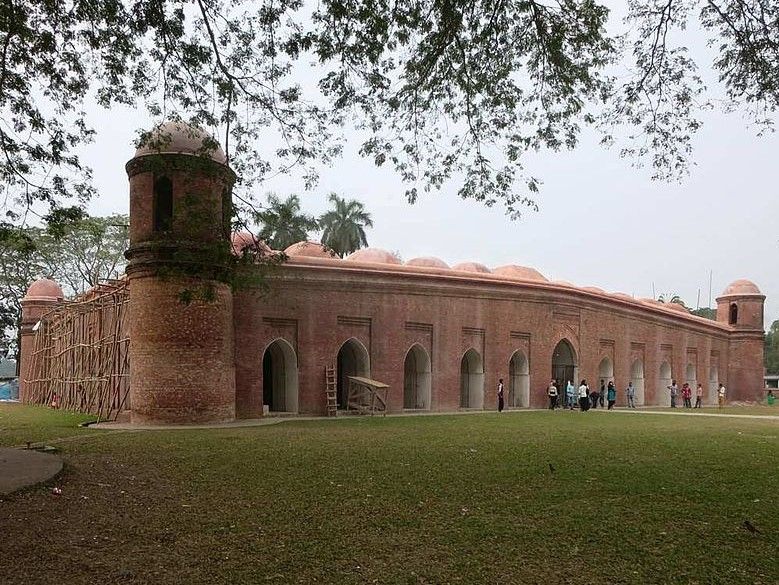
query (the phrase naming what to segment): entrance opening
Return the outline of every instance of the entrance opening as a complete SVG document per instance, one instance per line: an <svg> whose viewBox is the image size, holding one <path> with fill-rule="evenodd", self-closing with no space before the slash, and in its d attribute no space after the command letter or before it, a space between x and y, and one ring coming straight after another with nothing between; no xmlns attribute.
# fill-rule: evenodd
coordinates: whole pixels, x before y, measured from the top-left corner
<svg viewBox="0 0 779 585"><path fill-rule="evenodd" d="M658 387L658 398L657 403L665 403L666 405L670 405L670 392L668 389L672 382L672 372L671 365L665 361L660 365ZM665 397L662 401L659 397Z"/></svg>
<svg viewBox="0 0 779 585"><path fill-rule="evenodd" d="M370 377L370 360L368 352L364 345L354 338L350 338L340 347L337 357L337 403L339 408L346 408L346 403L348 387L348 376Z"/></svg>
<svg viewBox="0 0 779 585"><path fill-rule="evenodd" d="M271 412L298 412L298 383L297 360L294 350L290 344L282 339L277 339L266 348L263 357L263 404L268 406Z"/></svg>
<svg viewBox="0 0 779 585"><path fill-rule="evenodd" d="M709 373L709 388L708 393L707 402L712 405L717 404L718 400L718 388L719 380L718 367L716 364L710 366Z"/></svg>
<svg viewBox="0 0 779 585"><path fill-rule="evenodd" d="M173 201L172 182L168 177L162 176L157 179L154 184L153 209L153 228L155 232L168 231L172 228L173 212Z"/></svg>
<svg viewBox="0 0 779 585"><path fill-rule="evenodd" d="M645 402L644 381L644 366L641 359L636 359L631 366L631 379L635 393L635 402L636 406L643 406Z"/></svg>
<svg viewBox="0 0 779 585"><path fill-rule="evenodd" d="M478 409L483 407L484 389L484 378L483 363L481 355L474 349L469 349L464 355L461 361L461 380L460 403L460 408L474 408Z"/></svg>
<svg viewBox="0 0 779 585"><path fill-rule="evenodd" d="M738 320L738 305L735 303L731 303L729 310L729 325L733 325L737 324Z"/></svg>
<svg viewBox="0 0 779 585"><path fill-rule="evenodd" d="M575 387L578 387L579 383L577 379L577 370L576 355L572 346L568 340L564 339L558 343L553 352L551 378L557 381L558 393L564 393L568 380L571 380ZM544 388L549 384L546 382Z"/></svg>
<svg viewBox="0 0 779 585"><path fill-rule="evenodd" d="M510 375L509 382L508 406L512 407L520 407L524 408L529 407L530 397L529 368L528 361L523 352L517 350L511 357L509 371Z"/></svg>
<svg viewBox="0 0 779 585"><path fill-rule="evenodd" d="M404 365L404 409L429 409L431 404L431 360L426 350L416 343L410 349L406 355Z"/></svg>

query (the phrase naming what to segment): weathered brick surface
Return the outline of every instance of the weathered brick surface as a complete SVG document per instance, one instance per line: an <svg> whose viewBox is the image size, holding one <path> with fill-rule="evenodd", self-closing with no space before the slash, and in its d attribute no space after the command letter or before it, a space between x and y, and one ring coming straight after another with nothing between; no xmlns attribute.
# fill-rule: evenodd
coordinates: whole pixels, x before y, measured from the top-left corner
<svg viewBox="0 0 779 585"><path fill-rule="evenodd" d="M729 399L757 399L762 385L756 374L762 368L762 347L755 343L759 335L740 336L729 326L607 295L550 285L471 278L447 276L445 271L404 273L406 269L297 259L280 268L266 297L241 291L235 299L236 371L236 401L238 417L257 416L261 411L263 351L276 338L284 338L297 350L300 413L324 414L324 367L335 362L340 346L350 338L357 338L370 352L371 376L391 385L390 410L403 410L404 358L414 342L427 349L432 361L432 410L443 411L459 409L461 357L471 347L482 355L485 373L484 408L494 408L494 389L499 378L508 379L510 358L517 349L526 352L530 365L530 406L545 406L554 348L561 339L567 339L575 349L579 379L586 378L591 385L598 384L598 366L605 356L613 361L619 403L625 403L624 389L631 378L631 365L639 358L643 365L646 404L668 404L668 394L659 372L663 360L671 364L673 377L680 383L687 381L687 366L691 365L695 380L705 384L707 402L713 401L711 367L715 367L715 378L729 386Z"/></svg>

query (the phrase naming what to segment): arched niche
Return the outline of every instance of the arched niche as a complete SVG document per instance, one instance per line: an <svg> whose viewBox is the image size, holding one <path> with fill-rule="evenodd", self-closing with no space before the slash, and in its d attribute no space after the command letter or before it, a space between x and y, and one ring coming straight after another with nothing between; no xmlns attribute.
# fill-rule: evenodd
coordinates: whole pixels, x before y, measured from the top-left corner
<svg viewBox="0 0 779 585"><path fill-rule="evenodd" d="M370 359L368 351L360 341L354 338L350 338L340 346L337 356L337 402L339 408L346 408L346 395L348 388L348 376L370 377Z"/></svg>
<svg viewBox="0 0 779 585"><path fill-rule="evenodd" d="M556 346L552 354L551 377L558 382L558 391L564 392L568 380L571 380L574 386L578 386L578 363L576 353L571 343L566 339L562 339Z"/></svg>
<svg viewBox="0 0 779 585"><path fill-rule="evenodd" d="M636 406L643 406L645 402L645 392L644 365L642 359L635 359L631 366L631 379L634 389L635 397L634 399Z"/></svg>
<svg viewBox="0 0 779 585"><path fill-rule="evenodd" d="M431 360L426 350L418 344L414 344L407 353L404 362L404 386L403 391L404 409L426 410L431 408Z"/></svg>
<svg viewBox="0 0 779 585"><path fill-rule="evenodd" d="M658 397L666 397L661 401L670 406L670 393L668 389L672 382L672 369L670 363L666 361L663 361L660 366L659 370L658 385Z"/></svg>
<svg viewBox="0 0 779 585"><path fill-rule="evenodd" d="M599 364L598 371L598 389L602 381L607 388L609 383L610 382L614 382L614 368L613 361L608 357L604 357Z"/></svg>
<svg viewBox="0 0 779 585"><path fill-rule="evenodd" d="M529 363L527 358L522 351L518 350L511 357L509 365L509 383L508 406L513 407L525 408L530 406L530 401Z"/></svg>
<svg viewBox="0 0 779 585"><path fill-rule="evenodd" d="M286 340L279 338L268 345L263 354L263 404L268 406L271 412L298 412L298 370L297 359L294 349Z"/></svg>
<svg viewBox="0 0 779 585"><path fill-rule="evenodd" d="M738 322L738 305L735 303L731 303L729 309L729 325L736 325Z"/></svg>
<svg viewBox="0 0 779 585"><path fill-rule="evenodd" d="M691 388L694 396L697 386L697 377L696 366L693 364L687 364L685 373L686 377L685 381Z"/></svg>
<svg viewBox="0 0 779 585"><path fill-rule="evenodd" d="M460 401L460 408L467 408L480 409L483 407L484 391L484 376L483 361L481 355L474 349L469 349L463 356L461 360L461 378Z"/></svg>
<svg viewBox="0 0 779 585"><path fill-rule="evenodd" d="M719 373L717 364L715 363L710 365L709 372L709 382L707 402L710 404L717 404L718 400Z"/></svg>

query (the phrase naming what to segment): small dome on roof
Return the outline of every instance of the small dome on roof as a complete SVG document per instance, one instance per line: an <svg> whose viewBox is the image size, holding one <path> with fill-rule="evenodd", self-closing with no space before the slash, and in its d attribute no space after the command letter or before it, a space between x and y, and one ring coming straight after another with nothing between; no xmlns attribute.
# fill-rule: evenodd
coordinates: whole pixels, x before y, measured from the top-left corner
<svg viewBox="0 0 779 585"><path fill-rule="evenodd" d="M30 285L26 292L25 299L45 300L58 301L63 299L64 295L60 286L53 280L45 278L41 278Z"/></svg>
<svg viewBox="0 0 779 585"><path fill-rule="evenodd" d="M543 276L540 272L533 268L529 267L514 265L506 265L495 268L492 272L495 274L520 280L537 281L549 282L547 278Z"/></svg>
<svg viewBox="0 0 779 585"><path fill-rule="evenodd" d="M448 264L441 260L437 258L433 257L417 257L419 258L414 258L404 263L409 266L426 267L431 268L448 269L450 268Z"/></svg>
<svg viewBox="0 0 779 585"><path fill-rule="evenodd" d="M323 244L316 242L302 241L291 245L284 250L285 254L290 257L305 257L328 258L334 258L336 257L335 253L327 248Z"/></svg>
<svg viewBox="0 0 779 585"><path fill-rule="evenodd" d="M723 292L722 296L758 295L762 294L756 284L746 279L740 279L729 284Z"/></svg>
<svg viewBox="0 0 779 585"><path fill-rule="evenodd" d="M658 305L662 305L664 304L655 299L651 298L642 298L641 297L640 302L647 304Z"/></svg>
<svg viewBox="0 0 779 585"><path fill-rule="evenodd" d="M602 289L597 287L588 286L590 287L583 287L582 290L594 293L606 294L604 293L606 292Z"/></svg>
<svg viewBox="0 0 779 585"><path fill-rule="evenodd" d="M183 122L173 121L167 121L157 126L143 137L135 153L135 157L158 154L186 154L207 157L221 164L226 164L226 158L224 152L214 138L201 129Z"/></svg>
<svg viewBox="0 0 779 585"><path fill-rule="evenodd" d="M248 249L262 253L262 254L271 252L271 248L263 241L259 239L250 232L246 231L233 233L231 237L232 250L235 255L240 256L244 250Z"/></svg>
<svg viewBox="0 0 779 585"><path fill-rule="evenodd" d="M612 296L620 298L627 300L633 301L636 300L632 296L625 293L619 292L614 292L616 293L612 293Z"/></svg>
<svg viewBox="0 0 779 585"><path fill-rule="evenodd" d="M393 254L387 251L376 248L364 248L354 252L345 258L345 261L383 264L401 265L401 261Z"/></svg>
<svg viewBox="0 0 779 585"><path fill-rule="evenodd" d="M564 280L555 280L551 283L558 285L569 287L576 287L572 283Z"/></svg>
<svg viewBox="0 0 779 585"><path fill-rule="evenodd" d="M484 273L488 274L492 271L484 265L480 263L474 262L464 262L456 265L451 268L454 270L468 272Z"/></svg>
<svg viewBox="0 0 779 585"><path fill-rule="evenodd" d="M679 303L676 303L670 302L668 303L664 303L663 306L668 309L677 311L682 312L689 313L689 309L683 305Z"/></svg>

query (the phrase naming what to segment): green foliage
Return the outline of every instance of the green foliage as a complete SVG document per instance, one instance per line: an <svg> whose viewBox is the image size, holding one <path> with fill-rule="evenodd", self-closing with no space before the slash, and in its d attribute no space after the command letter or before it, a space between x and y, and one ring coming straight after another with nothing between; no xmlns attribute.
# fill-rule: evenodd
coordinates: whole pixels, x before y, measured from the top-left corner
<svg viewBox="0 0 779 585"><path fill-rule="evenodd" d="M689 311L694 315L706 318L712 320L716 320L716 313L717 313L716 309L711 308L707 307L701 307L701 308Z"/></svg>
<svg viewBox="0 0 779 585"><path fill-rule="evenodd" d="M766 334L764 348L764 366L769 374L779 374L779 320L775 320Z"/></svg>
<svg viewBox="0 0 779 585"><path fill-rule="evenodd" d="M712 65L727 93L726 107L743 105L764 124L771 124L779 99L776 72L779 68L779 5L772 0L692 0L683 4L661 0L629 0L627 24L607 23L609 10L595 0L528 1L418 0L394 3L323 0L312 5L301 0L191 0L64 0L53 2L14 0L1 3L0 12L0 195L8 222L24 223L26 209L81 204L94 194L90 172L77 153L95 134L84 111L93 100L107 109L117 105L145 106L154 117L184 118L217 133L231 164L241 178L246 208L259 181L301 165L308 184L315 182L317 166L331 163L342 147L341 125L353 122L362 133L360 152L378 165L391 165L406 183L408 200L453 181L462 197L504 206L511 215L533 206L540 181L525 168L526 152L575 148L583 126L594 125L604 132L604 143L621 142L621 153L651 161L659 178L685 173L702 111L708 107L698 67L683 45L687 23L696 16L718 56ZM611 66L619 62L628 73L610 76ZM310 64L319 83L310 84L306 64Z"/></svg>
<svg viewBox="0 0 779 585"><path fill-rule="evenodd" d="M318 223L314 217L302 213L299 196L294 194L288 196L286 200L281 200L275 195L270 192L267 196L267 207L255 213L255 219L260 225L259 239L264 240L272 249L283 250L295 243L309 239L309 232L318 228Z"/></svg>
<svg viewBox="0 0 779 585"><path fill-rule="evenodd" d="M367 247L368 243L365 231L365 227L373 227L371 216L364 208L364 204L355 200L348 200L340 197L335 193L330 193L328 199L334 207L319 218L319 226L324 230L321 239L322 244L333 250L338 256L343 257L363 247Z"/></svg>
<svg viewBox="0 0 779 585"><path fill-rule="evenodd" d="M128 217L124 215L114 215L106 217L89 217L76 208L60 209L48 217L47 228L27 227L22 229L0 224L0 324L3 332L1 345L12 348L14 352L18 350L17 336L21 315L21 301L32 281L42 277L52 278L61 285L66 296L72 297L82 293L102 280L117 278L123 273L125 264L124 253L128 245Z"/></svg>

